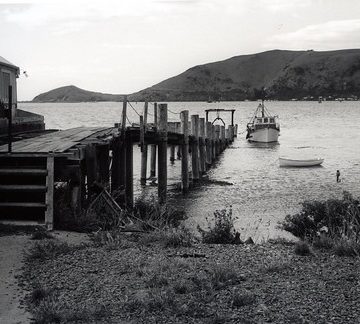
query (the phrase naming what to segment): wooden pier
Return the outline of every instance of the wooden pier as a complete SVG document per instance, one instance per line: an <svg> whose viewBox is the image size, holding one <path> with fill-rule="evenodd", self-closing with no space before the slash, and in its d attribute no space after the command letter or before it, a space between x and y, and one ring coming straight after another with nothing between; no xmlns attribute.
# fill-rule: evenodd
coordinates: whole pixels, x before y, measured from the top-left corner
<svg viewBox="0 0 360 324"><path fill-rule="evenodd" d="M141 185L145 185L150 178L153 183L157 177L158 197L160 204L166 203L167 195L167 171L168 159L172 164L181 159L181 186L183 193L188 193L191 181L196 183L212 165L217 158L235 138L237 125L230 124L225 130L225 125L217 125L196 115L189 116L189 110L182 111L179 115L179 122L168 122L168 104L154 104L154 123L147 123L149 106L146 102L144 112L140 115L139 126L126 126L127 101L123 102L122 122L111 128L97 127L81 127L44 134L12 143L12 152L8 154L8 145L0 146L0 220L27 220L33 214L38 222L52 229L54 222L54 184L61 182L68 182L71 192L71 204L75 214L85 208L96 193L95 188L102 187L116 194L119 205L124 208L134 206L133 175L133 145L139 144L141 149ZM150 148L150 170L147 169L148 149ZM170 153L168 157L168 146Z"/></svg>

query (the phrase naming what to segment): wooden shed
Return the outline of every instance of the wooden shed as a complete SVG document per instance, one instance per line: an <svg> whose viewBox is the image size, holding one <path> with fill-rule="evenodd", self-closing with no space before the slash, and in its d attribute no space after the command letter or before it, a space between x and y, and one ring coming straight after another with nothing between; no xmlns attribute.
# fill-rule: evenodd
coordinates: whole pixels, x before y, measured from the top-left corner
<svg viewBox="0 0 360 324"><path fill-rule="evenodd" d="M17 78L19 77L20 71L19 67L13 64L1 56L0 57L0 136L7 133L8 127L8 119L6 113L6 109L8 108L9 98L9 94L8 90L10 84L12 87L12 104L11 111L12 115L13 131L15 133L43 130L45 127L43 116L18 109L17 94Z"/></svg>
<svg viewBox="0 0 360 324"><path fill-rule="evenodd" d="M8 97L8 88L11 84L13 93L12 94L12 103L13 101L12 110L12 115L14 119L17 106L17 91L16 80L19 76L20 71L19 67L16 66L8 61L4 58L0 56L0 118L4 117L4 104L7 106L9 98Z"/></svg>

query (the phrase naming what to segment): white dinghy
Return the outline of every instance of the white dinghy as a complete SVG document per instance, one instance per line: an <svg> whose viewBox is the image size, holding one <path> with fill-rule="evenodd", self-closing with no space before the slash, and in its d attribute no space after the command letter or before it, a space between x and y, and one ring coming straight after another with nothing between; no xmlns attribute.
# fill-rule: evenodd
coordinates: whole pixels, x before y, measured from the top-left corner
<svg viewBox="0 0 360 324"><path fill-rule="evenodd" d="M318 166L322 164L324 160L325 159L320 158L308 159L292 159L284 158L280 157L279 160L280 166L283 167L307 167Z"/></svg>

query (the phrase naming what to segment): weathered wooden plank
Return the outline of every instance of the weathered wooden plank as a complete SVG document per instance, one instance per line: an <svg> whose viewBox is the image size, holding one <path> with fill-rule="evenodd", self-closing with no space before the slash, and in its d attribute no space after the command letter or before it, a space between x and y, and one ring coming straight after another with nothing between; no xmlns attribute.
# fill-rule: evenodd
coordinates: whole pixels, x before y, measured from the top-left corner
<svg viewBox="0 0 360 324"><path fill-rule="evenodd" d="M47 189L45 197L46 208L45 215L45 223L48 230L52 230L53 228L53 223L54 219L53 214L54 200L53 202L54 196L54 157L52 156L48 156L47 161L47 170L46 185Z"/></svg>

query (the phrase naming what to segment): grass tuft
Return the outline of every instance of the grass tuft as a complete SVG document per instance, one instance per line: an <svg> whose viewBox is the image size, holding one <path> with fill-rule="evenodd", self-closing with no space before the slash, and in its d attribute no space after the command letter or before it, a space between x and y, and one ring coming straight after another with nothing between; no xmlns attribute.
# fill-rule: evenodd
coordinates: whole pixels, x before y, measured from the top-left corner
<svg viewBox="0 0 360 324"><path fill-rule="evenodd" d="M47 239L43 240L35 243L35 244L30 250L27 256L29 260L41 260L52 259L62 254L66 254L74 250L74 247L72 247L68 244L64 242L60 242L56 240L52 239L51 240Z"/></svg>
<svg viewBox="0 0 360 324"><path fill-rule="evenodd" d="M237 292L233 292L231 303L233 307L242 307L253 304L256 302L256 297L254 294L246 292L245 293Z"/></svg>
<svg viewBox="0 0 360 324"><path fill-rule="evenodd" d="M312 254L309 246L308 243L307 243L303 241L300 241L295 244L295 254L302 256L308 256Z"/></svg>
<svg viewBox="0 0 360 324"><path fill-rule="evenodd" d="M358 243L343 239L336 242L334 248L335 254L342 257L354 257L359 255L360 247L360 245Z"/></svg>

